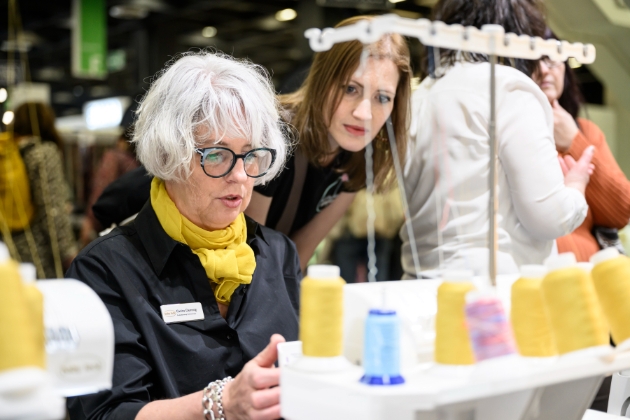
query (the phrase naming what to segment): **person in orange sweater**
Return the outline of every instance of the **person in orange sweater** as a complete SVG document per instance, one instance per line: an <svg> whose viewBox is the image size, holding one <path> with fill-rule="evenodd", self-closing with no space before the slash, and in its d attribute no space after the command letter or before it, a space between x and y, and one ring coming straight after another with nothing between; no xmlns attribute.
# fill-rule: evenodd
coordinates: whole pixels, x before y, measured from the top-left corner
<svg viewBox="0 0 630 420"><path fill-rule="evenodd" d="M544 57L540 62L538 71L532 77L549 99L554 112L554 137L557 150L562 156L570 155L577 160L588 146L595 145L595 152L592 162L596 167L586 188L586 198L589 208L587 216L583 223L572 233L557 239L558 252L574 252L578 261L588 261L590 256L599 251L600 247L592 232L594 226L620 229L628 224L630 217L630 183L616 162L606 142L605 135L595 123L583 118L578 118L579 109L583 101L573 70L563 62L556 62Z"/></svg>

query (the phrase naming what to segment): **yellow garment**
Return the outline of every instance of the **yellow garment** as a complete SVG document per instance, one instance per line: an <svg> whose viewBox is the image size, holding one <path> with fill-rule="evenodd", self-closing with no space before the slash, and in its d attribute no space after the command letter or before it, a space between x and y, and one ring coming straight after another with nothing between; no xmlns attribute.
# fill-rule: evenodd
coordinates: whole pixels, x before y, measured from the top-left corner
<svg viewBox="0 0 630 420"><path fill-rule="evenodd" d="M30 185L25 165L17 145L9 134L10 133L0 133L0 220L4 219L10 230L23 230L32 221L34 213L34 208L31 198Z"/></svg>
<svg viewBox="0 0 630 420"><path fill-rule="evenodd" d="M12 369L27 367L36 367L45 368L44 342L42 299L39 291L27 290L23 284L18 269L18 264L12 260L0 262L0 312L0 372Z"/></svg>
<svg viewBox="0 0 630 420"><path fill-rule="evenodd" d="M389 192L382 194L373 194L373 206L375 213L375 217L374 226L376 234L384 238L390 239L395 237L398 233L404 221L404 212L400 195L398 188L392 188ZM367 238L367 221L368 217L367 210L367 192L364 188L357 193L353 202L347 212L347 220L348 228L354 237L359 238Z"/></svg>
<svg viewBox="0 0 630 420"><path fill-rule="evenodd" d="M154 177L151 186L151 203L161 225L171 238L190 247L194 254L198 256L209 280L214 284L214 294L218 302L224 304L229 304L232 294L240 284L250 284L256 265L255 254L246 241L247 233L245 218L242 212L227 228L213 231L207 231L195 225L181 214L167 193L164 182Z"/></svg>
<svg viewBox="0 0 630 420"><path fill-rule="evenodd" d="M608 327L598 300L593 283L588 273L579 267L570 267L552 271L547 274L543 280L542 285L543 296L550 317L551 325L558 351L560 355L573 351L608 344Z"/></svg>
<svg viewBox="0 0 630 420"><path fill-rule="evenodd" d="M630 258L623 256L618 257L605 261L599 263L593 268L591 273L598 296L611 328L611 332L614 342L619 344L630 338L630 297Z"/></svg>
<svg viewBox="0 0 630 420"><path fill-rule="evenodd" d="M465 307L465 298L467 293L475 288L471 282L449 282L445 281L438 288L437 296L438 304L436 319L436 331L434 359L437 363L453 365L468 365L476 363L466 322Z"/></svg>
<svg viewBox="0 0 630 420"><path fill-rule="evenodd" d="M532 357L545 357L557 354L556 346L554 340L549 319L542 292L542 278L520 278L512 285L511 304L511 320L520 355Z"/></svg>
<svg viewBox="0 0 630 420"><path fill-rule="evenodd" d="M303 355L313 357L334 357L342 355L343 347L343 287L345 283L340 277L331 279L323 279L311 278L307 276L301 282L299 340L302 341Z"/></svg>

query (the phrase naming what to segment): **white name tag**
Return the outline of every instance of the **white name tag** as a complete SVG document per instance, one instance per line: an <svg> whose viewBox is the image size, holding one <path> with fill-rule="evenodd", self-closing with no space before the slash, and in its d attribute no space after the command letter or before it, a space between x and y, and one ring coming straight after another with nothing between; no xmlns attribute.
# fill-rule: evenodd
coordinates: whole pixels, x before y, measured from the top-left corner
<svg viewBox="0 0 630 420"><path fill-rule="evenodd" d="M204 320L204 313L200 302L194 302L192 303L164 305L160 306L163 319L166 324L202 320Z"/></svg>

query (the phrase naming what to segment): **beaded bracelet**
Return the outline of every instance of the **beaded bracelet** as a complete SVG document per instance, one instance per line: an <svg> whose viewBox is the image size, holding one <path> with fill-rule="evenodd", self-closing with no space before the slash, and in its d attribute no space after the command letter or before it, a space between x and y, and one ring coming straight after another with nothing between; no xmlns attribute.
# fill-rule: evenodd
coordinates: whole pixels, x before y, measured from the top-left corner
<svg viewBox="0 0 630 420"><path fill-rule="evenodd" d="M217 380L208 384L203 390L202 407L205 420L225 420L222 403L222 395L225 385L233 379L231 375L221 380ZM218 419L215 417L213 409L216 404L218 415L219 415Z"/></svg>

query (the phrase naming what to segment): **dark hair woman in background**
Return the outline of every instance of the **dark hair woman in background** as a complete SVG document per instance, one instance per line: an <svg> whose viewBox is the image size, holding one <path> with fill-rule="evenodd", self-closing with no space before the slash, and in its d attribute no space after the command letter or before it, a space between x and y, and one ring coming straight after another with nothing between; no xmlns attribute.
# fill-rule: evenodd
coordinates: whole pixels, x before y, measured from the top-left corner
<svg viewBox="0 0 630 420"><path fill-rule="evenodd" d="M618 165L608 145L604 134L594 122L578 117L583 100L573 70L563 62L556 62L544 57L540 62L533 76L534 81L538 84L548 99L553 109L554 125L554 138L557 151L564 156L572 156L575 160L590 146L594 146L597 151L593 157L595 168L586 190L586 198L589 208L586 218L582 224L570 234L557 239L558 252L574 252L578 261L588 261L590 257L599 250L600 246L593 233L593 227L620 229L626 226L630 218L630 183ZM548 29L545 34L547 38L555 39L557 37Z"/></svg>
<svg viewBox="0 0 630 420"><path fill-rule="evenodd" d="M425 79L414 93L412 103L411 144L404 175L413 228L422 270L471 269L477 274L487 274L488 248L488 215L490 146L489 141L490 65L486 55L444 49L433 51L434 67L431 72L433 76ZM554 239L569 233L583 222L587 209L583 191L589 178L591 150L587 150L578 164L572 159L565 164L572 168L564 177L553 142L553 117L548 101L530 77L536 66L536 62L502 58L496 66L496 133L499 163L498 273L515 273L521 264L540 264L552 251ZM500 24L506 31L520 35L543 36L545 27L544 17L533 0L442 0L434 7L434 19L448 23L480 28L485 24ZM407 232L403 230L403 267L409 276L413 275L412 253Z"/></svg>

